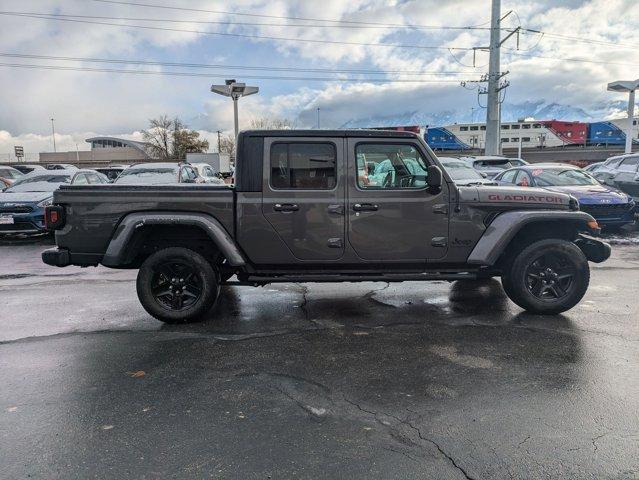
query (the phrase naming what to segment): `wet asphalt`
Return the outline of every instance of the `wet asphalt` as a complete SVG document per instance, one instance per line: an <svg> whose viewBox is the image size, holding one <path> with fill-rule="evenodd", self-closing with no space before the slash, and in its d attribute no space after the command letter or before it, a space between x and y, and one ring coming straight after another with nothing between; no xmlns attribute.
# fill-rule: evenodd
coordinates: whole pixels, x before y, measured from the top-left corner
<svg viewBox="0 0 639 480"><path fill-rule="evenodd" d="M103 269L55 268L40 263L39 254L50 240L0 242L0 478L226 478L477 479L528 478L638 479L639 469L639 242L621 237L609 262L592 266L591 289L580 305L563 315L546 317L526 314L507 299L497 281L444 283L286 284L261 288L226 287L218 309L206 323L167 327L148 316L137 302L133 272Z"/></svg>

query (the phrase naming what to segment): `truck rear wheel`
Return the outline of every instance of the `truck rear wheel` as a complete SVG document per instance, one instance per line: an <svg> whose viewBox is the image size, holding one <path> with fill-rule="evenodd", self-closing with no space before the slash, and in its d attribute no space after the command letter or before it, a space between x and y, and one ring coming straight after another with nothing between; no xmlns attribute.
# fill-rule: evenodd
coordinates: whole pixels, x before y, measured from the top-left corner
<svg viewBox="0 0 639 480"><path fill-rule="evenodd" d="M220 288L219 273L202 255L190 249L179 247L171 247L159 251L149 256L141 266L137 278L137 292L139 300L146 311L155 318L166 323L187 323L199 320L213 307L219 295Z"/></svg>
<svg viewBox="0 0 639 480"><path fill-rule="evenodd" d="M502 280L505 292L511 300L521 307L530 312L538 314L557 314L568 310L575 306L584 296L588 288L590 276L588 261L582 251L573 243L565 240L557 239L545 239L530 244L514 257L503 273Z"/></svg>

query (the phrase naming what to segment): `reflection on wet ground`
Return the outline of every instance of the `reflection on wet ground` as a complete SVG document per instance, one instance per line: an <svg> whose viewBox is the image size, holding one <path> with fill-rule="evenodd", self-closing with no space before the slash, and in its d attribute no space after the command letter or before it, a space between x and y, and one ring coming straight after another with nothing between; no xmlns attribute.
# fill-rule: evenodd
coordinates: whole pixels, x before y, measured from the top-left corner
<svg viewBox="0 0 639 480"><path fill-rule="evenodd" d="M582 303L562 316L537 316L524 313L507 299L498 280L415 283L283 284L260 287L224 287L220 304L205 323L169 327L150 318L138 304L134 286L135 272L94 269L56 269L41 266L37 254L44 245L0 247L13 270L0 272L0 294L4 309L0 324L0 444L6 478L166 477L271 478L552 478L558 475L569 478L635 478L639 468L639 377L639 305L636 301L636 286L639 281L639 251L633 247L617 247L610 262L593 266L591 288Z"/></svg>

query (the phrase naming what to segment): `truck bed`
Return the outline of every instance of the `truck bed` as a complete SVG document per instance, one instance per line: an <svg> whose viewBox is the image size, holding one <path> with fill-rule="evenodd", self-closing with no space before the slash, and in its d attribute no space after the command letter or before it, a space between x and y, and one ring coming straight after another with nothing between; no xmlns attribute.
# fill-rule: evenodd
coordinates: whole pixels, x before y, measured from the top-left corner
<svg viewBox="0 0 639 480"><path fill-rule="evenodd" d="M103 255L121 220L128 214L147 211L184 212L197 212L209 214L219 221L229 234L233 235L235 190L231 187L211 185L175 184L177 185L99 185L63 186L54 193L53 203L63 205L67 208L67 223L64 228L56 232L57 246L89 256Z"/></svg>

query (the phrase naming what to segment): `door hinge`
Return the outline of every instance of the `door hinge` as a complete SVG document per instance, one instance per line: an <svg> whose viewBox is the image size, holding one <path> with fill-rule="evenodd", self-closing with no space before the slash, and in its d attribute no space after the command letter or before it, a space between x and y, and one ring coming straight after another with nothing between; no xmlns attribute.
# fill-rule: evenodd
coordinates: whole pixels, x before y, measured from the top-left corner
<svg viewBox="0 0 639 480"><path fill-rule="evenodd" d="M433 237L431 240L431 246L436 247L446 247L447 245L447 241L448 241L447 237Z"/></svg>
<svg viewBox="0 0 639 480"><path fill-rule="evenodd" d="M343 242L341 238L329 238L327 242L328 247L331 248L343 248Z"/></svg>

